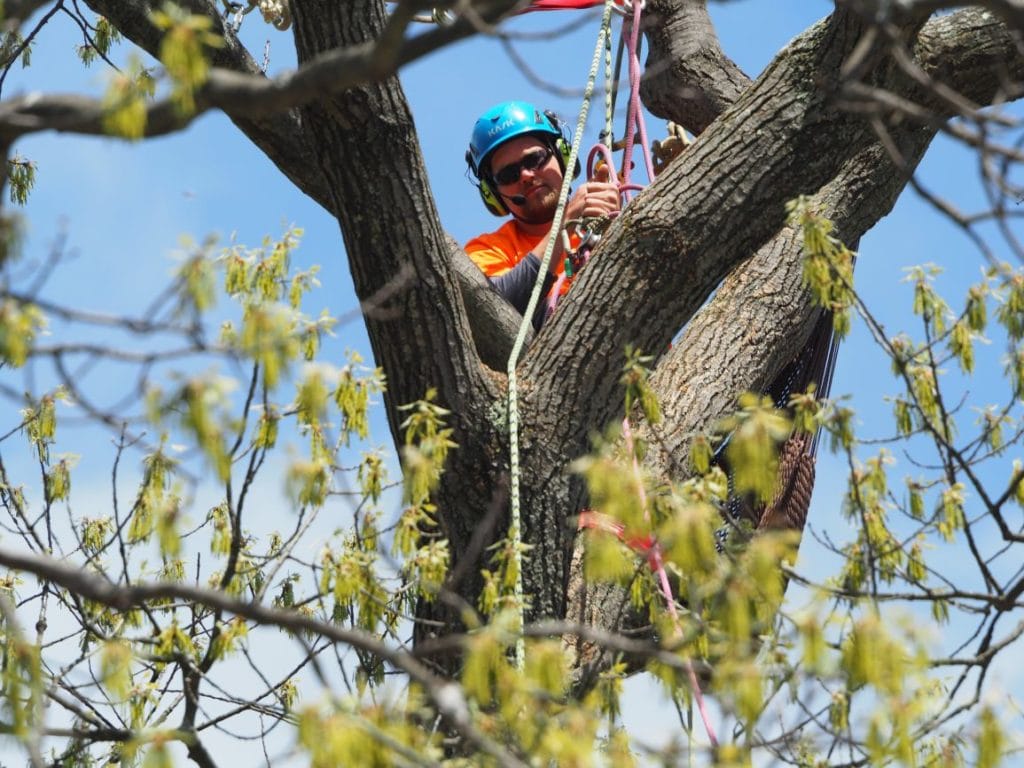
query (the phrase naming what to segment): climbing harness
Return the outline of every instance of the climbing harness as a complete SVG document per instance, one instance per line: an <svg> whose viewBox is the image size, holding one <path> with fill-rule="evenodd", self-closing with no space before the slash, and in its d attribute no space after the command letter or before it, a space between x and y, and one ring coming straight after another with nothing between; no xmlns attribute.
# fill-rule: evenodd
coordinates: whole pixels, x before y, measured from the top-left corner
<svg viewBox="0 0 1024 768"><path fill-rule="evenodd" d="M611 217L589 217L580 219L573 219L566 221L561 233L563 248L565 254L562 274L559 275L548 294L546 316L552 313L564 292L563 287L569 285L589 260L590 254L600 241L603 233L611 221Z"/></svg>

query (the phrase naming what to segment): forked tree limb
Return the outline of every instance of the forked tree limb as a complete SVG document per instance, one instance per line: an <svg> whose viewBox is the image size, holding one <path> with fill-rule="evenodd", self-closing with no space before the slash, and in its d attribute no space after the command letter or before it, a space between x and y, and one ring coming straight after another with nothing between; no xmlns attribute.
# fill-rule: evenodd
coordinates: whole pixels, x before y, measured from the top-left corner
<svg viewBox="0 0 1024 768"><path fill-rule="evenodd" d="M643 26L649 47L641 89L643 103L651 113L681 125L695 135L699 134L742 94L752 81L723 51L707 10L707 0L650 0L645 7Z"/></svg>

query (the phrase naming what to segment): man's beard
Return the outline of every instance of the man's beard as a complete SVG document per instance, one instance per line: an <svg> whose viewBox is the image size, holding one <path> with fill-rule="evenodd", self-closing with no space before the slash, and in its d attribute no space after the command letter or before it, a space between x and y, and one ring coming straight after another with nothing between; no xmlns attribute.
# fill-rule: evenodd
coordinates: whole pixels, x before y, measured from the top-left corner
<svg viewBox="0 0 1024 768"><path fill-rule="evenodd" d="M517 219L528 224L542 224L549 223L553 220L558 201L558 194L556 190L548 188L542 192L526 198L526 203L517 206L519 212L514 214Z"/></svg>

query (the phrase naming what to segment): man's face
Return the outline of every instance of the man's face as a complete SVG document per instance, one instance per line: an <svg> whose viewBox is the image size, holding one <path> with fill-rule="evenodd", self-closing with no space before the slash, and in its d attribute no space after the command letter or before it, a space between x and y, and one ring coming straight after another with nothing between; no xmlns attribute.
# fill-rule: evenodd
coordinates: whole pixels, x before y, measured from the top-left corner
<svg viewBox="0 0 1024 768"><path fill-rule="evenodd" d="M553 219L563 178L559 163L547 144L533 136L522 136L510 140L497 148L490 159L491 177L496 178L505 174L515 176L514 170L505 170L516 164L522 164L517 179L504 184L496 180L497 189L504 203L517 218L527 223L536 224L548 223ZM546 159L539 167L531 168L532 162L545 152L549 153Z"/></svg>

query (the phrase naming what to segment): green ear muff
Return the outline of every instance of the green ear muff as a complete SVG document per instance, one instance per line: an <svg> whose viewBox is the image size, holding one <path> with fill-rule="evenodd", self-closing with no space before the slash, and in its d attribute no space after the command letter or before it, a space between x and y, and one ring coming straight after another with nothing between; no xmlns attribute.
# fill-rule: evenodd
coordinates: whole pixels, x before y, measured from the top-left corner
<svg viewBox="0 0 1024 768"><path fill-rule="evenodd" d="M563 138L560 138L555 140L555 148L561 160L561 166L564 173L568 166L568 162L571 155L571 144ZM573 179L577 178L581 172L581 164L578 156L572 174Z"/></svg>
<svg viewBox="0 0 1024 768"><path fill-rule="evenodd" d="M554 147L558 154L561 160L562 173L566 173L568 169L568 164L572 150L571 143L568 139L568 131L563 121L553 112L549 110L545 110L544 115L557 137L554 142ZM576 179L581 174L581 164L578 157L572 171L572 179Z"/></svg>
<svg viewBox="0 0 1024 768"><path fill-rule="evenodd" d="M509 214L509 210L492 188L489 182L486 178L480 178L478 185L478 191L483 202L488 211L497 216L502 217Z"/></svg>

